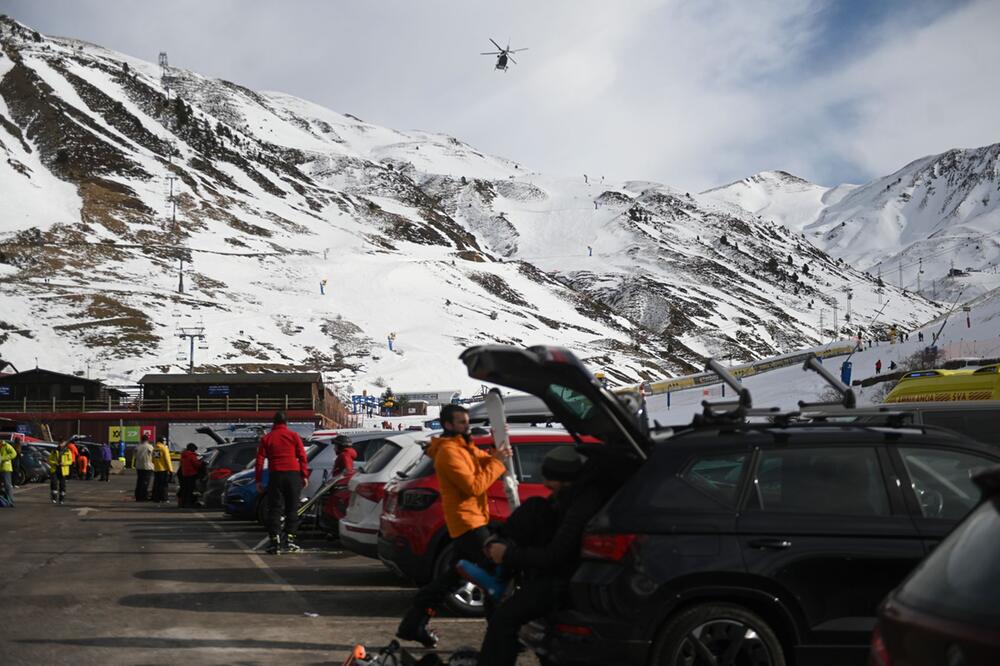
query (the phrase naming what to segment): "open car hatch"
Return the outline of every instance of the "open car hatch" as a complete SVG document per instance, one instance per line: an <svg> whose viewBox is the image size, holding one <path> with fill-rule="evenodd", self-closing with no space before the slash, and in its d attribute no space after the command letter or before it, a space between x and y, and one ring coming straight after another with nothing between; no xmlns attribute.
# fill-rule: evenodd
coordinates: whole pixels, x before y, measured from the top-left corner
<svg viewBox="0 0 1000 666"><path fill-rule="evenodd" d="M621 400L601 385L572 352L564 348L551 346L538 346L523 348L501 345L486 345L467 348L459 358L467 366L470 377L532 394L542 399L559 422L577 434L594 436L608 444L618 444L630 447L644 459L650 443L646 429L640 426L638 417L625 406Z"/></svg>

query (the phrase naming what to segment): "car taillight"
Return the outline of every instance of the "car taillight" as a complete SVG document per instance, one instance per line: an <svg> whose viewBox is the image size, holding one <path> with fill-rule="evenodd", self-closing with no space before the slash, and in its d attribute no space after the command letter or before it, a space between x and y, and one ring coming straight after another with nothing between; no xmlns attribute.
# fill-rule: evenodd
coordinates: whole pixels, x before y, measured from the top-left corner
<svg viewBox="0 0 1000 666"><path fill-rule="evenodd" d="M556 624L554 628L556 632L561 634L582 637L588 637L593 635L593 630L589 627L580 625L564 624Z"/></svg>
<svg viewBox="0 0 1000 666"><path fill-rule="evenodd" d="M438 492L434 490L426 488L407 489L399 493L398 502L401 509L418 511L427 509L435 503L439 496Z"/></svg>
<svg viewBox="0 0 1000 666"><path fill-rule="evenodd" d="M209 473L209 480L221 480L226 478L232 475L232 471L227 468L216 468Z"/></svg>
<svg viewBox="0 0 1000 666"><path fill-rule="evenodd" d="M363 483L358 485L355 490L358 495L376 503L380 502L384 496L385 483L373 482L370 483Z"/></svg>
<svg viewBox="0 0 1000 666"><path fill-rule="evenodd" d="M582 540L581 556L590 558L614 561L620 561L626 556L637 537L635 534L585 534Z"/></svg>
<svg viewBox="0 0 1000 666"><path fill-rule="evenodd" d="M880 627L877 624L871 636L871 645L869 661L869 666L891 666L891 660L889 652L885 645L884 641L881 635Z"/></svg>

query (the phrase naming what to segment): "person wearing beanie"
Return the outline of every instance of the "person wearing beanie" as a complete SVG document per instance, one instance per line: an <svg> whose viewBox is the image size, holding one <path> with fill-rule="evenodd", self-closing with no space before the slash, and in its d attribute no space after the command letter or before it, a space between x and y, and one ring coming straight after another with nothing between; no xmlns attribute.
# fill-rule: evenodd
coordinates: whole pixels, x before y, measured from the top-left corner
<svg viewBox="0 0 1000 666"><path fill-rule="evenodd" d="M357 453L350 438L345 435L339 435L332 440L332 443L335 448L336 456L332 471L332 476L335 477L342 475L349 477L353 475L354 471L354 463L357 457Z"/></svg>
<svg viewBox="0 0 1000 666"><path fill-rule="evenodd" d="M587 523L610 498L617 486L604 478L602 455L583 456L579 447L567 445L555 448L545 456L541 469L545 487L551 491L550 497L531 497L518 508L485 547L486 557L498 566L498 576L517 576L519 584L513 593L502 599L489 617L487 631L480 649L478 666L514 666L519 652L518 634L521 626L556 609L564 598L579 559L583 532ZM507 580L494 580L481 568L478 575L466 575L468 579L484 587L491 596L501 597L507 586ZM459 570L466 574L474 573L462 563Z"/></svg>
<svg viewBox="0 0 1000 666"><path fill-rule="evenodd" d="M181 508L195 508L194 495L195 483L203 464L197 454L197 446L193 443L189 443L182 454L179 472L179 504Z"/></svg>

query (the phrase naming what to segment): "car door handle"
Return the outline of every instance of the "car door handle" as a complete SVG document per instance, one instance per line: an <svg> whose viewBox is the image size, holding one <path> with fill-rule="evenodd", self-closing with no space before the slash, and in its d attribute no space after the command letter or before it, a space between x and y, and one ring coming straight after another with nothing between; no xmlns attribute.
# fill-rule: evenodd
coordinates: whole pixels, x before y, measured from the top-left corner
<svg viewBox="0 0 1000 666"><path fill-rule="evenodd" d="M764 538L762 539L756 539L749 541L749 546L755 549L765 550L780 550L789 548L792 544L790 540L775 538Z"/></svg>

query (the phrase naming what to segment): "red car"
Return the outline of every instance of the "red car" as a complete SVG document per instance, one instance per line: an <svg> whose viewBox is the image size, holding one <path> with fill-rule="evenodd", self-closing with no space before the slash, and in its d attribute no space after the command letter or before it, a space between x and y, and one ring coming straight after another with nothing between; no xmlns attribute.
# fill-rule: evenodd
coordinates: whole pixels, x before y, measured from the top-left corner
<svg viewBox="0 0 1000 666"><path fill-rule="evenodd" d="M424 456L407 471L405 477L386 485L378 542L378 556L389 568L421 585L430 581L450 560L449 539L439 496L439 485L431 458ZM549 493L542 484L541 466L544 456L555 447L574 444L575 440L563 430L550 428L512 429L510 436L519 484L519 495L522 500ZM483 595L478 588L468 583L448 599L448 605L457 612L468 615L480 615L483 611ZM491 519L496 522L504 522L510 513L502 482L498 481L489 488L488 497ZM474 444L485 448L493 445L492 436L473 436ZM592 443L597 440L583 438Z"/></svg>
<svg viewBox="0 0 1000 666"><path fill-rule="evenodd" d="M880 609L878 623L872 636L870 666L995 666L1000 663L1000 604L997 600L997 592L1000 588L1000 558L996 557L1000 536L1000 466L984 471L974 478L982 493L982 501L927 557L900 586L890 593Z"/></svg>

